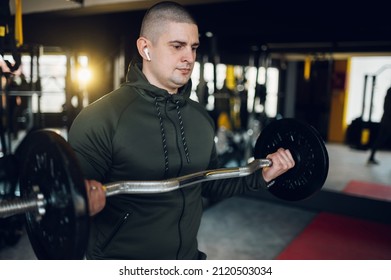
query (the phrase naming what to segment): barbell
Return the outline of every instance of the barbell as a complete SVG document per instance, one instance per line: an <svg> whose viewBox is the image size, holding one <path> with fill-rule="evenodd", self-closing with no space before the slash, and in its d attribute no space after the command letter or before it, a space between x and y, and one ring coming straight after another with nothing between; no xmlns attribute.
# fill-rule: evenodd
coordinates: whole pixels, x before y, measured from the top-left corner
<svg viewBox="0 0 391 280"><path fill-rule="evenodd" d="M82 259L88 242L89 226L88 202L83 175L75 154L64 138L54 131L41 129L30 133L23 140L18 149L23 158L21 164L21 172L19 177L20 197L10 200L0 202L0 217L7 217L13 215L25 213L27 233L33 249L38 259ZM254 161L243 167L208 170L160 181L125 181L109 183L104 186L107 197L122 194L135 195L139 194L168 192L206 181L240 177L247 176L262 168L269 167L273 164L266 156L281 147L290 150L295 162L294 167L268 184L268 189L272 194L281 199L291 201L296 201L309 198L321 189L327 177L329 164L327 149L320 135L312 126L297 120L288 118L273 121L263 129L254 146Z"/></svg>

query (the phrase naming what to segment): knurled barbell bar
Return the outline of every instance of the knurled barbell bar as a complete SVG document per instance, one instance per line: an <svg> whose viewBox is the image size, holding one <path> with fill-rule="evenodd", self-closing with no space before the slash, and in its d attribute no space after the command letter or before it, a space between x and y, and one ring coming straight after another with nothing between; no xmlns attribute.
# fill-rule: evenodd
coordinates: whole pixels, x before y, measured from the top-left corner
<svg viewBox="0 0 391 280"><path fill-rule="evenodd" d="M0 217L26 213L26 229L33 249L38 259L83 259L88 239L89 226L88 203L84 180L77 159L70 145L58 134L50 130L37 130L27 135L18 148L23 158L22 168L20 176L20 187L21 197L13 200L0 202ZM161 181L124 181L105 184L106 196L121 194L139 194L168 192L206 181L240 177L246 176L262 168L271 166L272 162L266 156L282 147L290 150L295 161L295 167L277 178L268 186L268 190L277 197L285 200L294 201L306 199L321 189L327 177L329 164L327 150L322 139L319 134L312 126L294 119L281 119L272 122L263 129L255 144L254 154L255 160L243 167L209 170Z"/></svg>

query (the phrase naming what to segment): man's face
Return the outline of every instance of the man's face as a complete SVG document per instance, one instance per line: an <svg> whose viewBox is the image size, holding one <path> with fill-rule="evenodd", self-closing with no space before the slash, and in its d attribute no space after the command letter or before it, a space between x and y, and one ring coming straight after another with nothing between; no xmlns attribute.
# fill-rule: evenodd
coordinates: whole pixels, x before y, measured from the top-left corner
<svg viewBox="0 0 391 280"><path fill-rule="evenodd" d="M196 50L199 45L198 27L194 24L182 23L176 23L172 22L167 24L164 29L165 32L161 34L156 43L152 45L150 52L151 54L151 61L147 62L147 77L150 83L158 87L165 89L170 93L176 93L178 88L180 88L188 82L192 73L196 56Z"/></svg>

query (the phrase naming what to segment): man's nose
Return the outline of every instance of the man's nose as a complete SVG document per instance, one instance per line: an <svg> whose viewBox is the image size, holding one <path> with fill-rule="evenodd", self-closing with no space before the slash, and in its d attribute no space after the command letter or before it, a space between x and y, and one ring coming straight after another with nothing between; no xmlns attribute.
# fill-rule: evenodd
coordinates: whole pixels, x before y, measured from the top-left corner
<svg viewBox="0 0 391 280"><path fill-rule="evenodd" d="M196 57L196 53L193 48L189 47L186 47L183 56L183 60L189 62L189 63L193 63L194 62Z"/></svg>

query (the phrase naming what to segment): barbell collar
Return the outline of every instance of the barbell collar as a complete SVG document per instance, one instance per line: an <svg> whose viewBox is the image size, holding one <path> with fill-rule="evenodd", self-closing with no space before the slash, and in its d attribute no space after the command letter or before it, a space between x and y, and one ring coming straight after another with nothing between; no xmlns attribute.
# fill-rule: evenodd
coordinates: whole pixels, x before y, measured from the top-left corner
<svg viewBox="0 0 391 280"><path fill-rule="evenodd" d="M158 181L122 181L106 184L104 187L106 192L106 196L111 196L121 194L151 194L168 192L189 186L203 182L222 179L227 179L247 176L262 168L271 166L272 164L271 160L267 159L256 159L246 166L234 168L225 168L203 171L186 175L180 177Z"/></svg>

